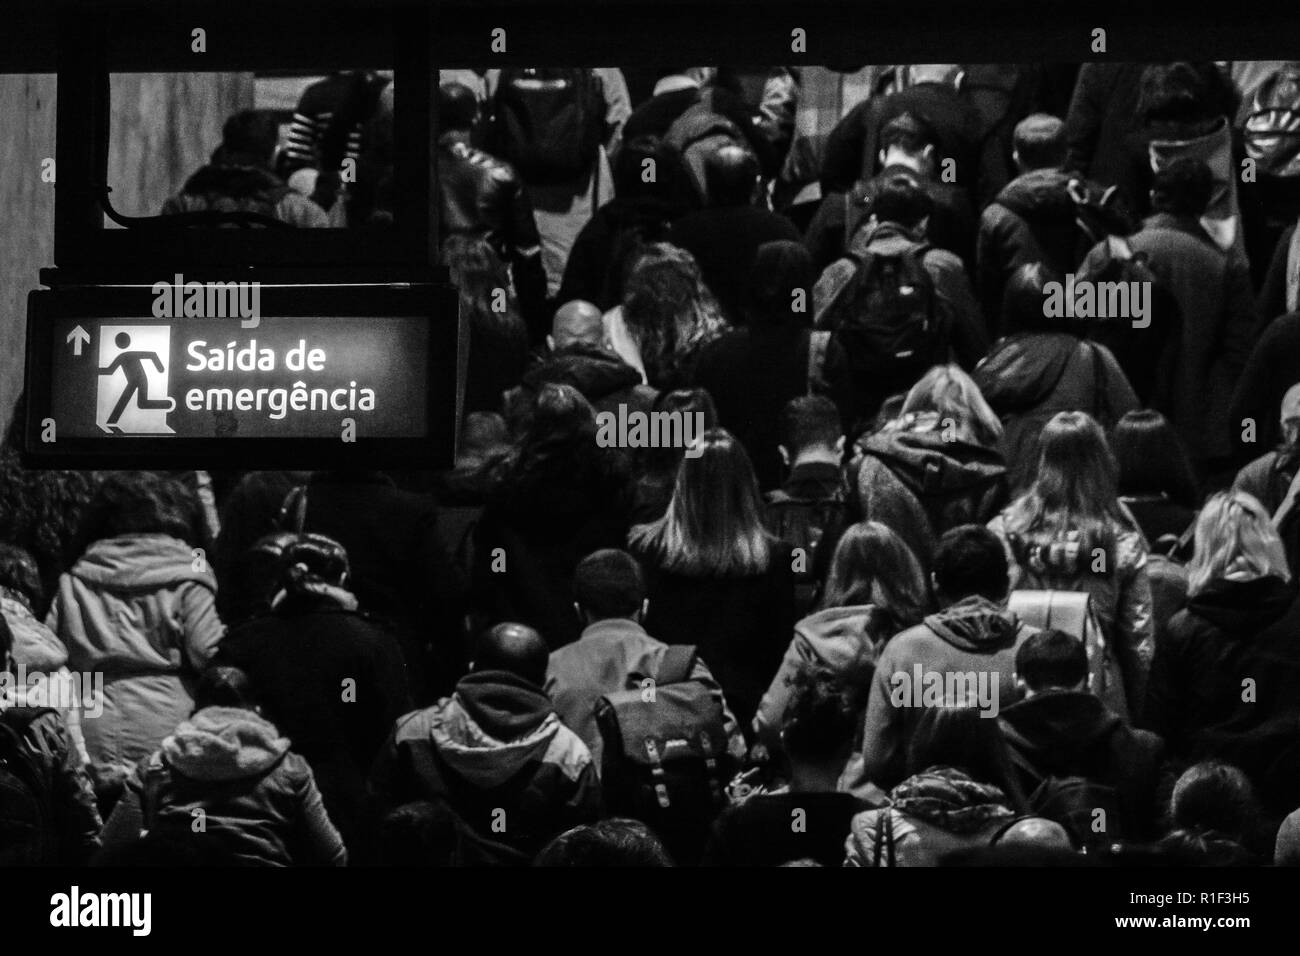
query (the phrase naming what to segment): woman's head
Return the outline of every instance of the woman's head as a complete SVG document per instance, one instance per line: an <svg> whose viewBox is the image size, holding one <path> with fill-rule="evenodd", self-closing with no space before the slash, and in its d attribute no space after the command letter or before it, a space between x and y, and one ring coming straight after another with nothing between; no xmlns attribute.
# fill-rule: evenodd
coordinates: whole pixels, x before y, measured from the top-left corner
<svg viewBox="0 0 1300 956"><path fill-rule="evenodd" d="M809 666L796 671L791 680L792 687L781 730L783 748L792 762L809 765L842 764L847 759L860 726L873 671L871 655L865 651L850 666L833 671L825 667Z"/></svg>
<svg viewBox="0 0 1300 956"><path fill-rule="evenodd" d="M808 324L810 315L806 310L817 276L812 259L803 243L790 241L774 241L759 245L751 272L749 287L751 303L750 316L753 321L764 324ZM802 312L796 312L794 307L802 302Z"/></svg>
<svg viewBox="0 0 1300 956"><path fill-rule="evenodd" d="M252 710L257 710L252 683L246 672L233 666L211 666L202 672L195 691L195 711L211 707L222 707Z"/></svg>
<svg viewBox="0 0 1300 956"><path fill-rule="evenodd" d="M201 504L197 496L179 480L151 471L108 472L83 515L79 538L84 548L99 540L131 534L163 534L179 539L193 546L204 547L209 536Z"/></svg>
<svg viewBox="0 0 1300 956"><path fill-rule="evenodd" d="M453 233L444 242L442 248L443 260L459 293L461 305L472 328L521 336L525 335L517 301L507 265L489 242L484 237Z"/></svg>
<svg viewBox="0 0 1300 956"><path fill-rule="evenodd" d="M1086 547L1109 547L1116 526L1125 523L1118 505L1118 467L1100 425L1085 412L1059 412L1045 426L1039 437L1037 474L1029 490L1012 506L1012 523L1014 530L1055 534L1066 529L1081 531L1088 539Z"/></svg>
<svg viewBox="0 0 1300 956"><path fill-rule="evenodd" d="M1175 783L1170 799L1169 817L1172 828L1203 834L1213 833L1239 842L1251 834L1259 811L1252 786L1244 773L1236 767L1217 761L1206 761L1187 768Z"/></svg>
<svg viewBox="0 0 1300 956"><path fill-rule="evenodd" d="M1271 575L1287 581L1291 578L1284 547L1268 513L1253 495L1239 490L1227 490L1215 494L1206 502L1196 521L1194 553L1188 565L1188 594L1194 597L1216 581L1247 581Z"/></svg>
<svg viewBox="0 0 1300 956"><path fill-rule="evenodd" d="M916 557L904 541L889 526L877 521L864 521L852 525L845 531L835 548L820 605L825 608L872 604L889 614L899 629L917 624L929 610L930 598L926 577Z"/></svg>
<svg viewBox="0 0 1300 956"><path fill-rule="evenodd" d="M703 416L702 420L705 430L717 427L718 419L716 407L710 394L702 388L659 391L653 402L652 411L692 417L680 419L684 421L694 421L696 413ZM642 455L646 470L653 473L669 473L675 475L686 449L665 442L661 447L644 449Z"/></svg>
<svg viewBox="0 0 1300 956"><path fill-rule="evenodd" d="M1127 412L1117 424L1110 443L1118 466L1118 491L1122 496L1163 495L1178 503L1193 509L1200 504L1196 477L1183 443L1167 419L1159 411L1144 409Z"/></svg>
<svg viewBox="0 0 1300 956"><path fill-rule="evenodd" d="M715 298L705 285L698 265L691 253L663 242L650 244L633 260L623 291L622 305L628 330L637 342L651 384L675 384L683 375L690 358L704 345L721 335L727 324Z"/></svg>
<svg viewBox="0 0 1300 956"><path fill-rule="evenodd" d="M650 548L667 569L691 574L724 576L758 574L768 569L772 542L762 523L762 500L750 460L742 444L727 431L719 428L706 431L700 441L684 456L679 467L671 501L662 519L633 530L633 543Z"/></svg>
<svg viewBox="0 0 1300 956"><path fill-rule="evenodd" d="M976 781L998 787L1005 794L1012 809L1023 810L1025 803L1023 792L1015 780L1010 759L998 720L984 716L982 711L971 705L953 706L926 708L921 715L907 750L905 765L906 775L911 776L939 766L945 766L960 770Z"/></svg>
<svg viewBox="0 0 1300 956"><path fill-rule="evenodd" d="M346 550L336 541L321 534L302 534L285 544L280 556L278 579L280 586L290 596L302 596L318 592L325 588L343 589L347 586L349 575L349 564Z"/></svg>
<svg viewBox="0 0 1300 956"><path fill-rule="evenodd" d="M39 569L32 555L25 549L0 542L0 588L14 596L31 610L43 606L44 594Z"/></svg>
<svg viewBox="0 0 1300 956"><path fill-rule="evenodd" d="M987 403L973 380L956 364L933 366L909 391L902 406L902 415L931 413L937 415L942 428L953 428L961 440L987 446L996 444L1002 435L1002 425Z"/></svg>

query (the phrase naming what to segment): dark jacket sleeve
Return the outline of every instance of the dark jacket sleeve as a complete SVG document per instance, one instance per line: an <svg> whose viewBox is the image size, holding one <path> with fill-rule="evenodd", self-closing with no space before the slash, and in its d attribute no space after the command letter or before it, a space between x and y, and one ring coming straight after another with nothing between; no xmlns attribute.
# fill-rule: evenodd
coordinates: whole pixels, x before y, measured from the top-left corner
<svg viewBox="0 0 1300 956"><path fill-rule="evenodd" d="M1101 81L1104 75L1102 66L1095 64L1084 64L1079 71L1068 113L1066 125L1067 145L1067 167L1084 175L1088 175L1094 157L1106 104L1108 97Z"/></svg>
<svg viewBox="0 0 1300 956"><path fill-rule="evenodd" d="M141 763L126 779L123 792L103 828L102 835L103 852L108 853L135 842L146 827L145 812L143 804L143 778L145 763Z"/></svg>
<svg viewBox="0 0 1300 956"><path fill-rule="evenodd" d="M934 281L936 294L947 311L950 321L950 341L956 362L966 371L972 370L987 353L990 345L988 333L982 314L960 259L945 250L932 250L925 255L924 265Z"/></svg>
<svg viewBox="0 0 1300 956"><path fill-rule="evenodd" d="M340 835L329 817L309 766L303 760L297 790L300 811L297 820L295 864L300 865L333 866L344 866L347 862L347 853Z"/></svg>
<svg viewBox="0 0 1300 956"><path fill-rule="evenodd" d="M845 255L846 192L825 194L806 230L803 243L812 258L814 266L819 273L837 259Z"/></svg>
<svg viewBox="0 0 1300 956"><path fill-rule="evenodd" d="M1243 459L1253 458L1272 445L1277 431L1276 421L1282 396L1291 383L1281 384L1284 368L1294 361L1286 349L1288 336L1284 319L1272 323L1257 340L1238 379L1230 408L1228 424L1231 431L1231 442ZM1255 442L1243 442L1243 421L1248 419L1254 422Z"/></svg>
<svg viewBox="0 0 1300 956"><path fill-rule="evenodd" d="M862 175L865 164L865 150L868 126L876 117L876 111L871 105L877 101L870 99L860 104L847 114L831 131L826 141L822 164L821 183L823 195L838 192L847 192Z"/></svg>
<svg viewBox="0 0 1300 956"><path fill-rule="evenodd" d="M1292 225L1283 232L1276 245L1256 303L1257 333L1262 333L1263 329L1274 319L1286 313L1286 267L1290 243L1297 226Z"/></svg>
<svg viewBox="0 0 1300 956"><path fill-rule="evenodd" d="M540 341L549 329L549 318L546 313L547 281L543 265L541 239L535 221L532 203L524 186L518 179L513 179L507 187L508 193L507 227L509 231L505 245L512 269L512 276L521 311L529 331L530 342Z"/></svg>
<svg viewBox="0 0 1300 956"><path fill-rule="evenodd" d="M62 718L51 712L32 722L26 738L51 769L52 801L59 842L59 862L65 865L83 865L99 847L102 823L89 779L81 766Z"/></svg>
<svg viewBox="0 0 1300 956"><path fill-rule="evenodd" d="M1181 738L1179 732L1186 722L1184 691L1179 671L1178 646L1181 642L1181 629L1186 627L1186 612L1181 612L1168 626L1164 640L1157 645L1148 678L1144 705L1141 714L1141 726L1161 736L1176 753L1180 750Z"/></svg>

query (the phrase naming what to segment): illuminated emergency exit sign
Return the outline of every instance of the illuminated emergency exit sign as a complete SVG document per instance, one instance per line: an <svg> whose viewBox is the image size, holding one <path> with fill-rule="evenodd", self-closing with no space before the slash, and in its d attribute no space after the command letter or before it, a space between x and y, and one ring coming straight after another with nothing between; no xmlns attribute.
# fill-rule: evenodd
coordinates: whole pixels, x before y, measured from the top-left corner
<svg viewBox="0 0 1300 956"><path fill-rule="evenodd" d="M34 293L29 308L27 452L38 459L110 456L121 467L132 467L133 457L173 459L190 455L227 458L230 467L259 467L275 459L285 467L314 467L351 461L375 467L373 456L414 466L450 458L449 431L456 405L456 316L454 299L426 287L423 300L408 290L355 290L347 295L318 289L265 291L257 313L215 317L193 315L159 318L156 301L136 290L132 308L118 308L129 293L105 288L96 302L85 289ZM443 311L428 308L431 297L442 300Z"/></svg>

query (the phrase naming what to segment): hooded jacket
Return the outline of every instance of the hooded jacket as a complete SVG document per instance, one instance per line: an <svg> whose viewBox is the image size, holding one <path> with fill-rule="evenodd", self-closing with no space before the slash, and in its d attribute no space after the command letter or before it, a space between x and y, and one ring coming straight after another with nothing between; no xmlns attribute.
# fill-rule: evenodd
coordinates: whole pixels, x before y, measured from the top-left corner
<svg viewBox="0 0 1300 956"><path fill-rule="evenodd" d="M290 751L290 741L252 710L213 706L197 712L164 740L160 749L141 763L127 783L125 792L104 830L105 849L132 841L143 829L189 834L200 810L208 837L235 862L247 865L279 866L300 865L345 865L347 855L340 837L326 813L310 767L302 757Z"/></svg>
<svg viewBox="0 0 1300 956"><path fill-rule="evenodd" d="M972 376L986 401L1003 422L1004 432L999 448L1008 466L1008 485L1013 489L1024 489L1032 480L1036 467L1037 440L1044 426L1058 411L1086 411L1108 428L1126 413L1140 407L1140 402L1114 355L1105 345L1089 342L1063 332L1032 332L1012 335L1000 340Z"/></svg>
<svg viewBox="0 0 1300 956"><path fill-rule="evenodd" d="M952 704L951 693L962 695L984 713L995 714L1020 698L1014 682L1015 649L1036 630L1023 624L1003 606L976 594L960 600L889 640L877 660L865 714L861 755L850 760L841 779L842 788L860 789L868 780L884 788L896 784L902 778L905 747L925 707L932 706L924 686L943 678L944 704ZM921 671L923 686L916 686L918 666ZM961 682L949 675L963 675Z"/></svg>
<svg viewBox="0 0 1300 956"><path fill-rule="evenodd" d="M863 438L857 446L863 457L857 471L858 500L863 520L877 520L889 525L924 563L932 553L939 537L950 528L967 523L984 523L996 514L1007 499L1006 467L1000 451L965 440L946 441L937 416L918 417L908 428L878 432Z"/></svg>
<svg viewBox="0 0 1300 956"><path fill-rule="evenodd" d="M1223 579L1212 581L1204 590L1189 599L1185 608L1174 615L1155 651L1147 693L1143 725L1163 736L1174 754L1194 760L1202 731L1231 717L1241 700L1243 678L1254 677L1257 682L1262 678L1243 665L1251 658L1255 639L1288 611L1295 599L1294 586L1273 575L1243 581Z"/></svg>
<svg viewBox="0 0 1300 956"><path fill-rule="evenodd" d="M271 172L258 166L215 161L221 157L214 154L214 162L198 170L186 182L180 194L167 200L162 207L162 215L169 215L203 211L252 212L273 217L292 226L304 228L325 228L330 224L326 212L308 198L293 191Z"/></svg>
<svg viewBox="0 0 1300 956"><path fill-rule="evenodd" d="M761 700L752 726L758 739L772 754L781 750L780 733L792 695L791 679L808 667L825 667L840 674L853 665L869 666L874 664L877 648L892 636L892 623L888 615L874 604L822 609L811 614L795 624L794 635L779 669Z"/></svg>
<svg viewBox="0 0 1300 956"><path fill-rule="evenodd" d="M1152 732L1130 728L1119 716L1106 709L1102 701L1091 692L1054 690L1043 692L1013 704L1000 714L999 723L1019 771L1022 791L1030 794L1045 778L1077 776L1117 789L1125 816L1119 832L1128 838L1155 838L1158 808L1157 790L1165 744Z"/></svg>
<svg viewBox="0 0 1300 956"><path fill-rule="evenodd" d="M190 544L164 534L139 534L96 540L62 578L46 623L67 648L70 670L104 673L103 715L82 725L96 788L113 787L192 711L191 683L209 662L224 631L215 608L216 579L206 564L197 569Z"/></svg>
<svg viewBox="0 0 1300 956"><path fill-rule="evenodd" d="M474 671L460 680L453 695L430 708L405 715L397 723L372 772L371 785L379 805L386 810L417 799L447 804L463 823L482 838L503 844L530 859L553 837L572 827L596 821L600 812L599 783L590 752L574 732L564 726L542 689L509 671Z"/></svg>
<svg viewBox="0 0 1300 956"><path fill-rule="evenodd" d="M619 405L627 404L629 411L649 411L656 396L655 389L642 383L640 373L612 351L583 343L575 343L552 353L538 362L524 374L522 383L531 390L537 390L544 383L568 384L574 387L590 402L597 413L604 411L617 413Z"/></svg>

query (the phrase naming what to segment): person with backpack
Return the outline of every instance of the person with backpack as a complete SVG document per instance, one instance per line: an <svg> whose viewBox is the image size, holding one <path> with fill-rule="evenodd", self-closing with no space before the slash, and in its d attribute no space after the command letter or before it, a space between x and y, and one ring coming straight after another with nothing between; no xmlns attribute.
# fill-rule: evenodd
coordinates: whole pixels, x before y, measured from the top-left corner
<svg viewBox="0 0 1300 956"><path fill-rule="evenodd" d="M1034 479L1035 454L1040 433L1048 421L1059 411L1087 411L1106 428L1113 427L1121 416L1140 407L1138 399L1112 352L1105 345L1080 338L1069 321L1045 315L1046 286L1061 279L1044 264L1034 261L1021 266L1010 276L1002 303L1005 337L998 340L971 376L986 401L1001 420L1003 429L999 448L1006 463L1009 486L1019 492Z"/></svg>
<svg viewBox="0 0 1300 956"><path fill-rule="evenodd" d="M848 473L853 491L850 512L865 519L882 521L898 534L927 569L939 537L955 525L988 522L1008 500L1007 467L998 448L1003 428L972 379L955 365L939 365L930 369L908 392L897 415L876 432L859 439Z"/></svg>
<svg viewBox="0 0 1300 956"><path fill-rule="evenodd" d="M1032 635L1016 650L1015 678L1024 698L1001 711L998 720L1021 786L1036 811L1065 825L1077 844L1093 845L1153 838L1158 833L1159 789L1165 744L1154 733L1132 728L1087 689L1089 670L1085 645L1075 637L1053 628ZM1098 807L1108 812L1099 822L1091 812Z"/></svg>
<svg viewBox="0 0 1300 956"><path fill-rule="evenodd" d="M759 199L761 176L757 157L746 148L738 145L724 145L704 157L704 172L707 196L704 208L686 214L671 225L667 241L691 253L699 264L703 280L718 300L731 324L742 325L750 317L748 286L759 249L768 242L786 241L797 242L802 238L787 218L767 208Z"/></svg>
<svg viewBox="0 0 1300 956"><path fill-rule="evenodd" d="M917 671L932 673L944 688L942 707L977 706L976 695L987 694L977 704L994 714L1017 700L1020 694L1014 682L1014 658L1017 647L1034 632L1007 609L1008 575L1006 560L996 536L980 525L970 524L951 529L940 538L931 575L938 611L888 640L878 657L867 704L860 751L845 769L842 786L857 790L869 782L886 789L906 776L905 756L929 705L917 681ZM980 675L976 682L955 683L951 674ZM962 699L952 698L949 689L953 687Z"/></svg>
<svg viewBox="0 0 1300 956"><path fill-rule="evenodd" d="M1151 198L1155 211L1126 242L1135 254L1144 254L1156 281L1176 299L1181 320L1178 335L1168 344L1177 354L1166 400L1152 402L1172 420L1202 476L1222 469L1233 448L1230 437L1243 426L1227 417L1229 403L1249 356L1255 322L1248 266L1243 258L1233 258L1217 246L1201 224L1214 187L1210 169L1200 160L1187 157L1172 161L1155 174ZM1102 242L1085 258L1084 271L1097 272L1109 249ZM1148 335L1153 329L1134 331L1133 335Z"/></svg>
<svg viewBox="0 0 1300 956"><path fill-rule="evenodd" d="M929 245L925 234L934 203L909 177L897 176L882 186L873 204L871 224L856 235L850 254L829 266L817 280L812 295L816 328L830 331L848 355L855 401L848 420L856 424L870 421L886 398L911 387L930 367L955 360L963 369L972 369L989 349L985 326L968 279L958 257Z"/></svg>
<svg viewBox="0 0 1300 956"><path fill-rule="evenodd" d="M324 806L310 766L273 724L262 717L247 676L237 668L214 666L205 671L195 694L195 712L163 740L159 749L140 763L126 783L125 792L103 830L103 853L110 856L145 835L187 837L201 831L237 866L345 866L349 855ZM197 820L203 820L203 830L196 830Z"/></svg>
<svg viewBox="0 0 1300 956"><path fill-rule="evenodd" d="M365 793L366 774L394 721L411 707L405 664L396 635L357 610L357 600L350 590L348 554L337 542L317 534L304 534L287 541L274 574L275 590L270 613L231 629L223 639L212 661L246 672L267 717L293 742L295 751L310 763L328 814L339 829L353 863L368 861L371 852Z"/></svg>
<svg viewBox="0 0 1300 956"><path fill-rule="evenodd" d="M939 178L937 136L926 123L911 113L902 113L885 123L880 133L879 172L858 180L846 191L829 193L823 198L806 230L804 240L819 270L848 254L858 233L870 224L876 198L881 188L898 176L908 178L931 199L933 207L925 235L936 247L947 250L960 258L968 273L973 275L975 260L974 238L976 222L969 196L961 187Z"/></svg>
<svg viewBox="0 0 1300 956"><path fill-rule="evenodd" d="M397 721L372 770L370 784L375 804L381 812L421 799L445 805L482 846L483 855L503 864L526 865L551 839L574 826L594 822L600 817L601 789L592 755L576 734L564 725L543 689L548 668L548 645L534 629L508 622L485 630L475 641L470 672L457 683L454 693L431 707L405 715Z"/></svg>
<svg viewBox="0 0 1300 956"><path fill-rule="evenodd" d="M947 854L991 845L1026 813L1028 803L1019 787L996 721L985 719L976 708L957 706L925 710L920 716L915 733L907 747L902 780L890 790L886 806L856 814L845 842L845 867L909 867L942 865Z"/></svg>
<svg viewBox="0 0 1300 956"><path fill-rule="evenodd" d="M815 608L798 622L783 661L760 702L754 721L754 734L772 756L780 756L783 744L780 734L791 699L792 680L802 669L815 666L837 675L868 668L893 636L920 624L933 607L929 583L915 556L895 533L879 522L863 522L849 526L836 542L824 588Z"/></svg>
<svg viewBox="0 0 1300 956"><path fill-rule="evenodd" d="M509 266L508 280L512 283L531 341L538 342L545 331L547 286L542 259L542 245L528 192L518 172L507 162L472 146L471 135L478 119L478 102L470 89L457 83L439 87L438 97L437 190L440 213L438 223L441 242L452 236L483 239L502 263Z"/></svg>
<svg viewBox="0 0 1300 956"><path fill-rule="evenodd" d="M1046 114L1033 114L1015 125L1013 158L1019 174L1003 188L981 214L977 243L978 287L986 318L993 322L1003 315L1003 291L1012 274L1022 266L1037 261L1059 276L1073 272L1093 245L1109 234L1128 235L1133 225L1115 199L1115 190L1107 190L1066 169L1066 134L1063 120Z"/></svg>
<svg viewBox="0 0 1300 956"><path fill-rule="evenodd" d="M749 279L750 323L731 330L702 349L692 383L706 390L715 402L720 424L732 432L747 448L762 490L779 487L783 471L780 455L782 412L787 402L803 395L824 395L838 409L851 404L846 355L830 334L809 329L806 315L795 308L810 291L814 276L807 252L798 241L784 240L762 244L758 249Z"/></svg>
<svg viewBox="0 0 1300 956"><path fill-rule="evenodd" d="M1034 481L988 525L1004 543L1014 589L1086 592L1100 626L1105 661L1092 661L1115 686L1095 687L1122 716L1140 714L1152 655L1153 609L1147 543L1118 502L1118 468L1101 426L1085 412L1071 411L1057 413L1042 430L1038 444L1038 465Z"/></svg>
<svg viewBox="0 0 1300 956"><path fill-rule="evenodd" d="M245 110L231 116L223 126L221 143L213 153L209 163L188 178L179 194L166 200L161 210L163 216L206 212L246 214L274 219L292 226L304 228L327 228L330 224L327 214L317 203L293 190L272 172L271 165L278 138L278 128L272 116L265 111ZM233 222L220 224L233 229L241 225L266 226L251 220L247 223Z"/></svg>
<svg viewBox="0 0 1300 956"><path fill-rule="evenodd" d="M713 697L723 712L727 728L726 739L713 742L739 762L745 755L744 741L720 688L705 662L685 645L668 645L651 636L643 626L648 606L644 575L638 562L625 551L604 548L585 557L574 571L574 603L585 626L578 640L550 653L545 688L559 718L587 745L599 773L605 746L597 719L597 707L601 698L627 690L640 690L646 678L662 687L661 670L678 663L670 657L690 651L691 666L684 682Z"/></svg>
<svg viewBox="0 0 1300 956"><path fill-rule="evenodd" d="M59 711L43 704L49 701L32 701L16 679L14 635L5 618L0 618L0 867L53 865L74 866L85 864L100 846L101 820L92 786L83 767L83 760Z"/></svg>

